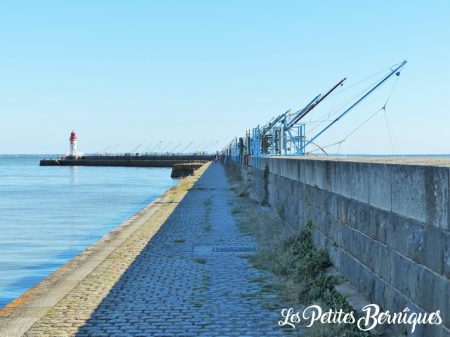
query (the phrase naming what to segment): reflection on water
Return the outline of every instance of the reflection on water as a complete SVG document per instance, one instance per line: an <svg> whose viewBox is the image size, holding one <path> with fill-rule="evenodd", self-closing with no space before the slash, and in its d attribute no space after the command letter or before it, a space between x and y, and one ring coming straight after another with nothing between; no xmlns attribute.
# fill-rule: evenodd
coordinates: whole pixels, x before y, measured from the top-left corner
<svg viewBox="0 0 450 337"><path fill-rule="evenodd" d="M71 184L73 185L77 184L77 171L78 167L77 166L74 166L70 167L71 171L70 170L71 176Z"/></svg>
<svg viewBox="0 0 450 337"><path fill-rule="evenodd" d="M0 156L0 308L51 273L101 237L177 182L170 178L170 169L164 168L77 167L39 167L39 157L10 157Z"/></svg>

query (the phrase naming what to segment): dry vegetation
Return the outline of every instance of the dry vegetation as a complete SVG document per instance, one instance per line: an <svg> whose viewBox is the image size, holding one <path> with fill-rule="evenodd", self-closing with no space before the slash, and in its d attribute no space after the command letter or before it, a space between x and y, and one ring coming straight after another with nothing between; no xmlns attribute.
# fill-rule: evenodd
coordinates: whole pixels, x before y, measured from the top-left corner
<svg viewBox="0 0 450 337"><path fill-rule="evenodd" d="M353 310L342 295L335 291L336 280L331 276L327 274L327 268L331 265L326 251L316 249L313 244L312 235L312 222L308 224L307 228L301 231L294 231L273 208L260 205L248 197L249 193L248 188L241 177L239 167L227 166L227 172L233 191L240 197L230 201L233 207L233 213L237 216L241 230L255 236L261 247L257 254L250 257L251 262L258 268L270 272L272 276L272 287L276 289L280 300L284 307L292 307L297 310L313 304L319 304L325 311L329 308L349 312ZM360 331L355 325L323 324L314 324L311 328L297 330L303 337L305 332L311 337L356 337L371 336L366 332Z"/></svg>

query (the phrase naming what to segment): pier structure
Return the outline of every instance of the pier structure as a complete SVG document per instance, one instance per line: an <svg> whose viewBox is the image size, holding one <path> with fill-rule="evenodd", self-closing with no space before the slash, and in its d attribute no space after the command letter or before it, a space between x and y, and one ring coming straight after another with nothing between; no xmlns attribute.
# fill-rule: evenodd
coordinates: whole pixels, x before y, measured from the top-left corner
<svg viewBox="0 0 450 337"><path fill-rule="evenodd" d="M282 330L276 324L282 304L273 305L276 293L262 290L263 285L253 282L267 276L247 260L260 248L254 238L237 227L238 216L231 210L231 202L239 203L232 191L221 164L208 162L217 157L196 157L199 166L178 167L180 172L188 171L191 175L99 242L12 303L0 312L0 332L9 337L31 337L57 335L84 337L99 336L283 336L295 332ZM339 82L324 95L319 95L303 109L293 114L288 112L276 118L265 127L246 132L246 137L236 138L221 152L220 162L238 169L247 194L256 201L277 210L288 231L310 230L315 247L325 251L340 279L345 279L346 285L339 290L349 301L356 293L364 295L365 299L352 307L356 310L363 308L360 304L374 303L391 313L410 312L423 315L439 311L442 323L417 326L413 333L409 326L389 327L388 336L406 335L413 337L450 337L450 191L450 160L437 158L327 157L306 156L305 146L316 145L313 141L386 81L398 73L405 61L390 70L389 74L380 80L317 134L307 140L302 125L297 122L340 85L345 79ZM41 165L130 166L152 167L192 165L193 157L179 156L142 156L137 154L122 156L95 156L69 157L41 161ZM387 102L375 114L385 109Z"/></svg>
<svg viewBox="0 0 450 337"><path fill-rule="evenodd" d="M58 159L42 159L40 162L40 166L110 166L133 167L171 167L176 164L195 163L204 163L215 159L216 155L204 154L171 154L149 155L138 155L87 155L79 156L75 158L71 156L56 158Z"/></svg>
<svg viewBox="0 0 450 337"><path fill-rule="evenodd" d="M210 154L205 152L187 153L172 153L168 152L156 154L151 154L147 153L141 154L136 152L140 145L136 147L132 153L120 154L103 154L79 155L77 148L77 136L73 130L70 135L70 155L61 156L57 158L47 159L40 160L40 166L103 166L126 167L172 167L172 177L183 177L193 172L205 163L217 159L217 155ZM191 142L185 149L193 143Z"/></svg>
<svg viewBox="0 0 450 337"><path fill-rule="evenodd" d="M180 178L191 174L205 163L213 160L217 157L213 155L199 155L195 154L189 155L170 155L127 155L123 156L117 155L89 156L71 157L64 157L57 159L44 159L40 161L40 166L100 166L123 167L145 167L149 168L156 167L168 167L172 168L171 178Z"/></svg>
<svg viewBox="0 0 450 337"><path fill-rule="evenodd" d="M233 212L233 206L241 202L226 179L223 166L218 163L207 163L98 242L5 308L0 313L0 333L1 337L86 336L285 336L299 331L281 329L277 324L283 303L275 302L277 292L254 280L263 280L268 275L252 266L248 258L260 249L253 237L238 227L239 215ZM418 325L413 335L408 325L402 331L413 337L450 336L450 160L434 158L318 158L277 156L259 158L255 167L251 159L237 163L229 161L226 165L238 165L251 198L281 212L287 229L300 230L310 223L315 246L326 250L336 270L348 284L340 290L349 299L360 292L368 301L359 303L374 303L391 312L401 312L407 306L411 312L420 313L440 311L442 325ZM397 336L389 325L387 336Z"/></svg>
<svg viewBox="0 0 450 337"><path fill-rule="evenodd" d="M274 303L275 291L262 291L262 285L254 280L266 279L266 273L253 267L247 256L256 252L257 244L254 238L240 231L230 202L239 202L238 196L231 191L222 165L214 163L205 165L125 222L102 239L0 312L0 336L5 337L29 337L70 336L74 337L173 336L286 336L285 332L276 324L279 314L263 304Z"/></svg>

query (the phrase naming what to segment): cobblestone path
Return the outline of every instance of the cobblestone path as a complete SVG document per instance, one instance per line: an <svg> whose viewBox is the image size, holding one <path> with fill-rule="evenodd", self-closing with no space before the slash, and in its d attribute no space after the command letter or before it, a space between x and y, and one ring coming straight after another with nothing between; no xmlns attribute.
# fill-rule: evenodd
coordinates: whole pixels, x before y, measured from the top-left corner
<svg viewBox="0 0 450 337"><path fill-rule="evenodd" d="M230 190L223 167L219 164L212 164L185 197L165 223L145 247L107 295L77 330L66 334L63 325L54 331L54 336L98 337L116 336L120 337L137 336L252 336L259 337L285 335L277 324L280 308L266 305L273 302L275 295L271 290L261 291L261 281L265 274L251 266L246 257L257 248L253 238L242 233L238 229L228 202L230 198L236 198ZM95 289L85 289L86 302L94 295ZM38 330L32 328L27 336L41 335ZM53 315L54 322L58 320L58 315ZM70 320L65 322L65 326L70 327ZM72 315L78 315L75 307ZM54 323L47 320L47 326Z"/></svg>

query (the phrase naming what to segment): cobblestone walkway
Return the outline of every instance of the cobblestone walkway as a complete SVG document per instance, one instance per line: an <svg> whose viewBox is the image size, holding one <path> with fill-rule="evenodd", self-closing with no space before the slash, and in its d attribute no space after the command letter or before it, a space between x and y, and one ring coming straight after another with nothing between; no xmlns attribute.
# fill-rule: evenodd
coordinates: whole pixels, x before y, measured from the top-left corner
<svg viewBox="0 0 450 337"><path fill-rule="evenodd" d="M251 266L246 257L257 249L254 239L240 232L229 205L230 198L237 198L230 190L223 167L218 164L212 164L189 192L164 224L121 276L108 293L109 288L100 295L98 289L105 288L102 283L110 268L101 269L102 277L93 272L88 286L82 287L70 294L50 313L29 330L26 336L78 337L179 336L283 336L283 331L277 324L280 308L273 306L275 295L272 290L262 289L262 282L266 275ZM98 296L104 296L99 305L92 308L87 315L81 308Z"/></svg>

